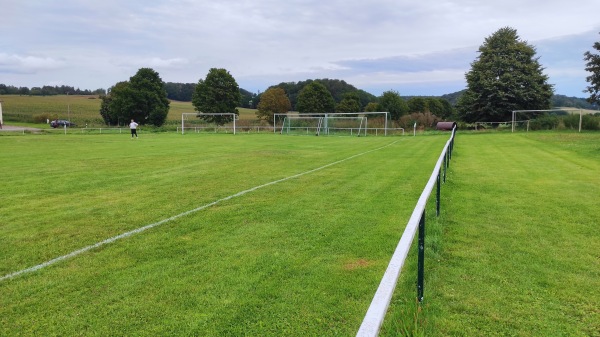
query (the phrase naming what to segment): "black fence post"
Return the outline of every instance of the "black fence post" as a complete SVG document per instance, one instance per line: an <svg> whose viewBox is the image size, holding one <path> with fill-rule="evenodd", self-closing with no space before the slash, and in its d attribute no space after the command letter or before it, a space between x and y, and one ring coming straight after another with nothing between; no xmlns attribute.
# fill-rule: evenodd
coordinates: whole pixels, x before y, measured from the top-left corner
<svg viewBox="0 0 600 337"><path fill-rule="evenodd" d="M448 164L448 151L446 151L446 153L444 155L444 166L443 181L445 184L446 180L446 175Z"/></svg>
<svg viewBox="0 0 600 337"><path fill-rule="evenodd" d="M440 217L439 216L440 214L441 190L441 180L440 175L441 177L441 172L438 172L437 178L437 182L436 201L436 216Z"/></svg>
<svg viewBox="0 0 600 337"><path fill-rule="evenodd" d="M418 268L417 291L417 297L419 302L423 302L424 282L424 261L425 227L425 216L426 214L424 209L420 219L419 226L418 252Z"/></svg>

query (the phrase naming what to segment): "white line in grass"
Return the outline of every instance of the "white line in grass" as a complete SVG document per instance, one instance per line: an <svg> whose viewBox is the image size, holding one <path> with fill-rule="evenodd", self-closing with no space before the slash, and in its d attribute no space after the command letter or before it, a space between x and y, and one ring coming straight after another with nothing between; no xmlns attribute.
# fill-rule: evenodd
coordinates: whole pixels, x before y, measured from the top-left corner
<svg viewBox="0 0 600 337"><path fill-rule="evenodd" d="M9 279L19 276L23 274L33 272L67 259L71 258L91 250L99 247L150 229L179 218L202 210L222 202L238 197L265 187L296 178L309 174L352 159L373 152L386 148L398 142L399 141L395 141L379 148L378 148L354 155L338 161L307 171L261 185L248 189L193 209L162 220L110 238L74 251L68 254L58 257L35 266L11 273L0 277L0 282Z"/></svg>

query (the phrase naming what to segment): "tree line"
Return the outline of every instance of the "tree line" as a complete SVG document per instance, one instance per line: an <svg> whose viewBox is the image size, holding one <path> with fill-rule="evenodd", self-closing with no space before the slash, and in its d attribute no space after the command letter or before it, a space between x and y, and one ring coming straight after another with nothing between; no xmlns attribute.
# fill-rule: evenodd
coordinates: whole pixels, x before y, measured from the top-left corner
<svg viewBox="0 0 600 337"><path fill-rule="evenodd" d="M209 113L229 113L238 114L237 107L255 107L257 118L272 123L274 114L293 110L302 113L334 113L376 111L385 111L390 113L392 120L399 121L409 114L428 114L440 119L451 119L470 123L482 121L493 122L510 121L513 110L548 110L553 106L554 86L548 83L548 76L544 74L534 47L521 39L514 28L504 27L487 37L479 48L479 55L471 64L471 68L466 74L467 88L461 92L443 97L412 97L405 99L396 91L390 90L377 97L340 80L322 79L280 83L270 87L263 93L254 94L240 88L227 69L211 68L205 78L201 78L197 83L165 83L154 69L142 68L128 80L117 83L103 95L100 113L107 124L117 124L132 118L143 124L161 125L165 122L169 107L169 99L190 100L198 112ZM587 101L591 104L600 103L600 55L585 52L586 70L592 73L585 79L591 84L585 89L590 95ZM202 115L202 118L210 119L220 124L227 122L230 117ZM71 87L62 86L53 88L71 93L77 92ZM544 113L531 111L526 118L533 119ZM556 102L569 103L565 97L558 97ZM600 52L600 41L592 46Z"/></svg>
<svg viewBox="0 0 600 337"><path fill-rule="evenodd" d="M63 85L59 86L50 86L34 87L30 88L26 87L18 87L10 85L0 84L0 95L19 95L42 96L65 95L69 94L74 95L101 95L106 93L106 90L101 88L93 91L86 89L83 90L81 89Z"/></svg>

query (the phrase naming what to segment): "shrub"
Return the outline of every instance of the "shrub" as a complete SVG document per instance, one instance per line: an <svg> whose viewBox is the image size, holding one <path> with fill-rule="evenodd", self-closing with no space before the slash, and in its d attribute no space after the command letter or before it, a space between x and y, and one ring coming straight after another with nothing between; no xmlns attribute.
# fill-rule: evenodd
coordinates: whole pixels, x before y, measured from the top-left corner
<svg viewBox="0 0 600 337"><path fill-rule="evenodd" d="M441 119L429 112L425 113L413 113L409 115L405 115L401 117L398 123L399 126L406 129L408 128L412 128L416 121L418 127L431 128L437 124Z"/></svg>
<svg viewBox="0 0 600 337"><path fill-rule="evenodd" d="M558 126L559 122L559 118L556 116L549 115L545 115L530 121L530 129L533 130L549 130L556 129Z"/></svg>
<svg viewBox="0 0 600 337"><path fill-rule="evenodd" d="M35 123L42 124L46 123L50 120L52 120L56 119L56 114L44 113L43 114L35 115L33 117L33 122Z"/></svg>

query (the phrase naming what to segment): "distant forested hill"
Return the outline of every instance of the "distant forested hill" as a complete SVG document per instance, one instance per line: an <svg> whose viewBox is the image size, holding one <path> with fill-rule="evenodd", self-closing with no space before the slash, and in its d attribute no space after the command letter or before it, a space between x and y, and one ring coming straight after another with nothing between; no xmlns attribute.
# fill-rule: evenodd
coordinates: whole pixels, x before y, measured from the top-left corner
<svg viewBox="0 0 600 337"><path fill-rule="evenodd" d="M289 97L293 107L295 107L297 96L301 89L307 84L313 81L321 83L330 91L336 102L340 102L346 92L355 92L359 95L362 107L371 102L377 102L378 98L374 95L363 90L357 88L343 80L333 79L308 79L308 80L296 82L283 82L270 87L279 87L284 89ZM83 90L69 86L48 86L28 88L26 87L17 87L0 83L0 95L14 95L47 96L71 94L80 95L102 95L106 94L106 89L97 89L93 91L87 90ZM179 101L191 101L196 83L186 83L166 82L165 87L168 99ZM563 95L557 94L552 96L552 107L568 107L595 110L600 108L587 102L585 98L574 97L570 97ZM240 107L251 108L256 108L260 98L260 94L250 92L240 87L241 98ZM460 91L439 96L418 96L419 97L432 97L441 98L448 101L451 105L455 106L459 97L466 91L462 90ZM418 97L416 96L402 96L403 99L408 100L412 97Z"/></svg>
<svg viewBox="0 0 600 337"><path fill-rule="evenodd" d="M554 107L568 107L586 109L598 109L598 108L589 103L585 98L574 97L570 97L563 95L556 94L552 96L552 101L551 105ZM458 99L466 90L460 91L448 94L442 95L441 98L446 100L450 102L454 107Z"/></svg>

